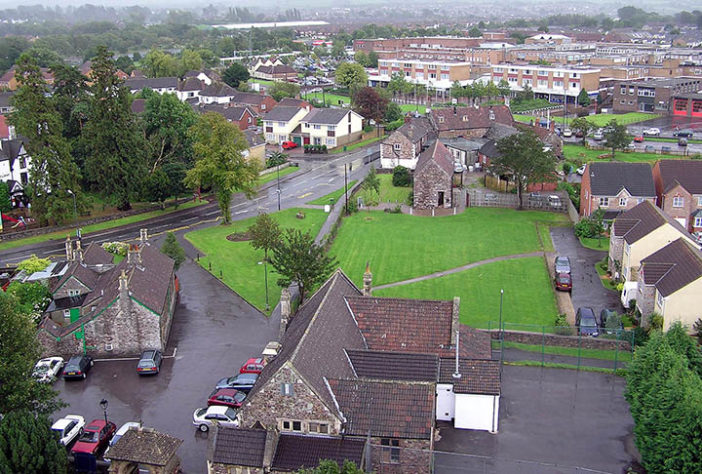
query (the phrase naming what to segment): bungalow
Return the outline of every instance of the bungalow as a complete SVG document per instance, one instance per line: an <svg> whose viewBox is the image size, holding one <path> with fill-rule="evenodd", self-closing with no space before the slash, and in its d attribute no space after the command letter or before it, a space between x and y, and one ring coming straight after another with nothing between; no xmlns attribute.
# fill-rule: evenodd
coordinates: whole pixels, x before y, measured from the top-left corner
<svg viewBox="0 0 702 474"><path fill-rule="evenodd" d="M236 92L231 100L231 105L247 106L259 116L261 116L271 111L278 103L271 96L260 93L240 92Z"/></svg>
<svg viewBox="0 0 702 474"><path fill-rule="evenodd" d="M124 81L124 86L128 88L133 95L144 89L150 89L160 94L169 93L176 93L179 81L177 77L162 77L158 78L131 78Z"/></svg>
<svg viewBox="0 0 702 474"><path fill-rule="evenodd" d="M413 194L414 198L413 207L417 209L431 209L445 207L452 207L453 179L455 169L454 158L444 145L436 139L433 144L420 154L414 174L414 189Z"/></svg>
<svg viewBox="0 0 702 474"><path fill-rule="evenodd" d="M683 227L692 232L702 232L702 161L660 160L653 166L653 175L658 203L665 213L678 221Z"/></svg>
<svg viewBox="0 0 702 474"><path fill-rule="evenodd" d="M493 123L498 123L511 126L514 121L511 111L507 106L501 105L499 106L462 107L455 106L451 108L444 108L432 109L429 118L434 129L437 130L439 138L454 138L458 137L469 138L476 138L483 137Z"/></svg>
<svg viewBox="0 0 702 474"><path fill-rule="evenodd" d="M436 134L428 118L424 117L420 117L414 118L406 115L405 123L383 140L380 146L380 156L381 168L390 169L400 166L410 169L415 169L421 152L425 150L431 140L436 139Z"/></svg>
<svg viewBox="0 0 702 474"><path fill-rule="evenodd" d="M299 126L300 122L308 113L308 109L292 106L277 106L263 116L263 121L264 135L267 143L280 144L285 141L292 141L291 133ZM302 139L297 139L298 145L302 145Z"/></svg>
<svg viewBox="0 0 702 474"><path fill-rule="evenodd" d="M237 94L236 90L230 86L222 82L213 82L213 83L204 87L199 94L199 100L201 104L210 104L214 103L219 104L228 104Z"/></svg>
<svg viewBox="0 0 702 474"><path fill-rule="evenodd" d="M580 216L589 216L598 209L603 209L605 220L612 220L624 211L631 209L644 201L648 201L652 204L656 205L656 194L651 166L646 163L607 162L588 163L583 175L580 194Z"/></svg>
<svg viewBox="0 0 702 474"><path fill-rule="evenodd" d="M300 145L310 144L315 145L325 145L330 149L350 143L360 139L362 132L363 117L357 113L347 109L326 108L312 109L301 119L299 125L293 128L291 135L293 140Z"/></svg>

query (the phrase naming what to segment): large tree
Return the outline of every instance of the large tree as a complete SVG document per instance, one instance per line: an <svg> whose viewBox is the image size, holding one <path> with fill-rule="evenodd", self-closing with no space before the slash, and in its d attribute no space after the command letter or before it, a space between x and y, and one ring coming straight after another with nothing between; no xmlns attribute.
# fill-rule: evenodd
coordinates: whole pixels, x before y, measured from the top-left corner
<svg viewBox="0 0 702 474"><path fill-rule="evenodd" d="M615 153L616 149L624 149L630 144L632 139L628 132L627 128L624 124L619 124L616 120L612 119L608 124L605 130L604 136L605 140L605 146L612 150L612 159L615 159Z"/></svg>
<svg viewBox="0 0 702 474"><path fill-rule="evenodd" d="M177 59L159 49L153 48L146 55L141 62L143 68L148 77L169 77L177 75L179 66Z"/></svg>
<svg viewBox="0 0 702 474"><path fill-rule="evenodd" d="M100 46L92 64L93 76L92 94L88 120L84 127L83 139L89 153L86 160L86 166L89 178L94 188L112 200L121 211L131 209L130 198L132 193L141 189L141 179L144 175L145 154L142 135L138 131L135 115L131 111L128 88L123 87L123 82L115 75L116 69L111 53L104 46Z"/></svg>
<svg viewBox="0 0 702 474"><path fill-rule="evenodd" d="M571 122L571 128L578 132L582 132L582 144L585 145L587 136L590 132L596 128L593 123L588 120L584 117L578 117Z"/></svg>
<svg viewBox="0 0 702 474"><path fill-rule="evenodd" d="M19 134L25 138L24 144L31 161L29 175L32 209L34 216L43 224L51 222L60 223L73 216L73 195L81 208L83 201L79 184L80 172L72 159L69 143L63 135L63 122L48 93L49 89L35 60L27 54L23 54L18 61L16 75L20 86L12 101L16 111L11 113L10 120Z"/></svg>
<svg viewBox="0 0 702 474"><path fill-rule="evenodd" d="M353 105L354 111L358 113L366 119L372 119L378 122L382 122L385 116L389 100L383 97L372 87L364 87L356 92L353 96Z"/></svg>
<svg viewBox="0 0 702 474"><path fill-rule="evenodd" d="M186 255L184 250L177 240L176 235L172 232L167 232L165 240L161 247L161 252L169 257L174 260L174 267L176 271L180 266L186 259Z"/></svg>
<svg viewBox="0 0 702 474"><path fill-rule="evenodd" d="M284 98L289 97L293 98L299 95L300 91L300 86L296 84L289 82L275 82L270 88L269 86L268 92L276 101L280 101Z"/></svg>
<svg viewBox="0 0 702 474"><path fill-rule="evenodd" d="M506 176L516 184L519 201L519 209L523 208L523 194L528 183L535 183L553 180L557 160L551 151L544 150L544 146L540 139L531 131L525 131L508 136L498 141L497 145L499 156L491 159L490 169L494 174Z"/></svg>
<svg viewBox="0 0 702 474"><path fill-rule="evenodd" d="M352 90L358 89L367 85L368 81L368 76L364 68L360 64L354 63L343 62L336 68L335 77L336 83Z"/></svg>
<svg viewBox="0 0 702 474"><path fill-rule="evenodd" d="M6 414L0 423L0 473L66 474L67 470L67 455L65 447L61 445L55 432L51 430L51 423L45 415L38 415L28 410L17 410Z"/></svg>
<svg viewBox="0 0 702 474"><path fill-rule="evenodd" d="M308 232L303 232L297 229L286 229L284 236L279 243L273 250L271 263L280 277L277 282L279 286L286 287L295 281L298 285L301 303L307 292L317 285L322 283L332 272L337 263L332 257L328 256L323 247L315 242L314 237Z"/></svg>
<svg viewBox="0 0 702 474"><path fill-rule="evenodd" d="M215 193L222 214L223 222L228 225L231 221L231 213L230 206L233 193L237 191L243 191L249 196L253 195L256 181L258 177L258 169L255 162L244 157L243 152L248 149L248 144L242 132L235 126L218 113L210 112L201 116L189 132L193 141L194 167L187 171L185 184L193 188L197 188L201 186L212 187Z"/></svg>
<svg viewBox="0 0 702 474"><path fill-rule="evenodd" d="M232 64L225 69L222 75L222 78L225 83L234 88L239 88L240 83L248 81L250 75L246 67L242 63L238 62L232 62Z"/></svg>
<svg viewBox="0 0 702 474"><path fill-rule="evenodd" d="M52 72L54 76L53 92L52 96L56 110L60 113L63 124L63 133L66 138L70 140L78 138L82 131L83 125L87 119L88 101L89 96L88 91L87 78L75 67L60 64L52 66Z"/></svg>

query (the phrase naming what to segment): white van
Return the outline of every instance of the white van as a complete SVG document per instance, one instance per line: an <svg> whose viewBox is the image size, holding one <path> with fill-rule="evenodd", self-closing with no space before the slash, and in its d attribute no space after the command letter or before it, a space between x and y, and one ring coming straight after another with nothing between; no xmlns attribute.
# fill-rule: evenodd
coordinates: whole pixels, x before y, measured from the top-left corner
<svg viewBox="0 0 702 474"><path fill-rule="evenodd" d="M637 293L637 288L638 284L634 281L628 281L624 283L623 290L621 296L621 301L624 308L629 309L629 301L636 299Z"/></svg>

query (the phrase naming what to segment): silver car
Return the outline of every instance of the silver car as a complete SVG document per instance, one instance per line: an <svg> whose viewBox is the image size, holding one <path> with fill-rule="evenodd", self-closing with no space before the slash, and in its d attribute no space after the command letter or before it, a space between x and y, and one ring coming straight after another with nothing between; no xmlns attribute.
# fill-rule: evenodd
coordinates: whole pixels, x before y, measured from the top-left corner
<svg viewBox="0 0 702 474"><path fill-rule="evenodd" d="M555 274L565 273L569 274L571 273L571 269L569 257L557 256L555 260Z"/></svg>

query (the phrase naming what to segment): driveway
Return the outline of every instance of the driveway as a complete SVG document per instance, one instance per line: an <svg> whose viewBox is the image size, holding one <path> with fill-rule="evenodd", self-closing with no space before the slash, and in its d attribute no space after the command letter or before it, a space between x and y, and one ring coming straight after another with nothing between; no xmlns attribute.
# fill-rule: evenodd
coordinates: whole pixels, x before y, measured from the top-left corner
<svg viewBox="0 0 702 474"><path fill-rule="evenodd" d="M607 255L607 251L598 251L584 248L574 234L573 229L569 227L553 227L550 231L556 254L570 257L573 286L571 297L574 309L584 306L591 306L597 315L603 308L614 308L619 312L623 312L618 293L604 288L595 269L595 264L600 261Z"/></svg>
<svg viewBox="0 0 702 474"><path fill-rule="evenodd" d="M55 387L60 393L60 397L70 405L55 415L55 419L69 413L82 415L89 421L103 416L98 402L103 398L109 401L108 417L119 426L125 422L142 420L144 424L184 440L178 453L185 473L201 473L206 471L207 434L198 433L192 423L192 413L197 408L205 406L207 397L219 379L236 373L241 364L250 357L259 355L267 343L277 337L279 316L268 319L192 261L186 261L178 271L181 286L180 299L176 310L167 353L177 355L164 359L160 375L140 377L136 374L136 360L98 361L84 382L57 381Z"/></svg>
<svg viewBox="0 0 702 474"><path fill-rule="evenodd" d="M498 433L492 434L483 431L459 430L444 422L439 424L441 440L436 443L435 470L436 474L461 473L477 473L564 474L590 472L621 473L624 467L637 456L633 443L633 424L628 405L623 396L625 382L623 378L605 374L570 370L532 367L503 366L503 370Z"/></svg>

